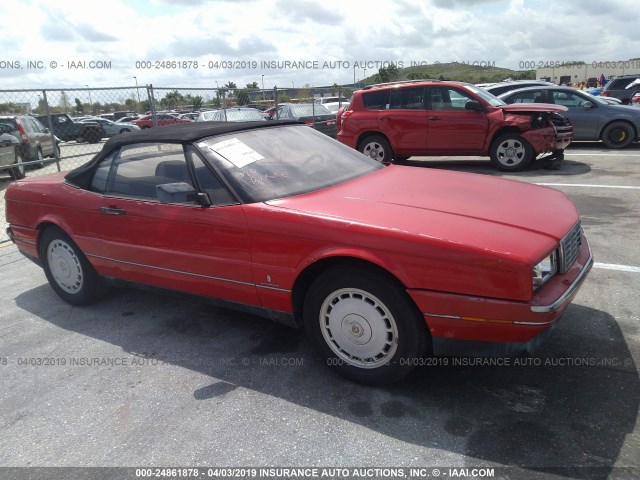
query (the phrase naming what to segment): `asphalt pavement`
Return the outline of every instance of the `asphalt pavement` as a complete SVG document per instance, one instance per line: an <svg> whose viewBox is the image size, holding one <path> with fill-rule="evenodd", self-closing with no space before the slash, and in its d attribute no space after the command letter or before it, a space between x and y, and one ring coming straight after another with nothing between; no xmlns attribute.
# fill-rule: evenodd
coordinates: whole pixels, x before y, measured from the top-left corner
<svg viewBox="0 0 640 480"><path fill-rule="evenodd" d="M13 245L0 246L0 377L0 466L159 466L481 467L512 467L501 472L509 478L626 478L640 474L639 375L640 345L640 144L620 152L606 149L597 143L574 143L568 150L561 171L534 168L508 176L493 169L487 161L451 158L411 159L407 163L417 168L431 167L470 171L547 185L564 192L576 203L597 262L581 290L545 344L531 358L503 360L498 366L451 359L426 365L401 384L386 388L363 387L338 377L318 361L301 333L250 315L198 303L134 290L114 290L97 305L73 308L55 295L41 269L20 255ZM503 208L517 208L537 199L522 197Z"/></svg>

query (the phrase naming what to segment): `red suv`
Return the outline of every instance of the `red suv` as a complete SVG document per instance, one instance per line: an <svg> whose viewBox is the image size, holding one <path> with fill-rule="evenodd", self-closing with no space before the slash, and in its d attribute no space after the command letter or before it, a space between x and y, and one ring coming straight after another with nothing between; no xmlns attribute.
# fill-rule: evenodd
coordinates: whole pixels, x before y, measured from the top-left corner
<svg viewBox="0 0 640 480"><path fill-rule="evenodd" d="M420 80L369 86L354 93L350 105L342 112L338 124L338 140L381 162L405 159L413 155L430 156L438 155L489 156L496 167L504 171L522 170L540 154L549 153L548 159L558 161L563 159L563 151L573 139L573 129L568 120L558 113L568 110L561 105L539 104L506 104L498 98L471 84L449 81Z"/></svg>

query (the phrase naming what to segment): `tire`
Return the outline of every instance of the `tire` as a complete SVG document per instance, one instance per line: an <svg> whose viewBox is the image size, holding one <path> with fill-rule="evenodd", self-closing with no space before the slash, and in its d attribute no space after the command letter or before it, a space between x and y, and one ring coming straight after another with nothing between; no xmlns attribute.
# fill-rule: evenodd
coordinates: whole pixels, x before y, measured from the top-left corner
<svg viewBox="0 0 640 480"><path fill-rule="evenodd" d="M516 133L506 133L496 138L492 143L489 154L493 165L500 170L509 172L520 171L524 169L534 160L535 156L533 149L529 143Z"/></svg>
<svg viewBox="0 0 640 480"><path fill-rule="evenodd" d="M100 133L94 130L89 130L84 134L84 138L90 143L97 143L101 140L101 136Z"/></svg>
<svg viewBox="0 0 640 480"><path fill-rule="evenodd" d="M24 155L21 149L17 148L14 153L15 157L14 165L17 165L9 170L10 177L15 180L19 180L25 178L26 174L26 167L24 164L25 160Z"/></svg>
<svg viewBox="0 0 640 480"><path fill-rule="evenodd" d="M131 130L124 128L122 129L121 129L119 133L122 134L123 134L131 132Z"/></svg>
<svg viewBox="0 0 640 480"><path fill-rule="evenodd" d="M424 320L402 286L394 279L374 269L357 266L331 268L320 275L313 283L306 295L303 311L305 328L312 344L324 362L337 373L355 382L371 385L382 385L397 382L410 374L419 359L427 353L428 331Z"/></svg>
<svg viewBox="0 0 640 480"><path fill-rule="evenodd" d="M619 149L629 146L635 140L635 132L632 126L626 122L620 121L615 121L610 124L603 130L601 138L603 142L608 148Z"/></svg>
<svg viewBox="0 0 640 480"><path fill-rule="evenodd" d="M85 141L84 138L85 137L80 136L75 139L77 143L83 143Z"/></svg>
<svg viewBox="0 0 640 480"><path fill-rule="evenodd" d="M43 160L43 154L40 148L38 148L36 152L36 161L39 161L39 163L33 164L37 169L40 169L44 167L45 166L45 162Z"/></svg>
<svg viewBox="0 0 640 480"><path fill-rule="evenodd" d="M378 135L374 135L366 138L362 141L358 147L358 150L362 153L370 157L380 163L390 163L393 158L393 152L388 142L384 137Z"/></svg>
<svg viewBox="0 0 640 480"><path fill-rule="evenodd" d="M58 143L56 142L55 142L53 147L53 151L51 155L50 154L50 158L60 158L60 147Z"/></svg>
<svg viewBox="0 0 640 480"><path fill-rule="evenodd" d="M46 277L56 294L70 304L78 306L93 303L103 295L106 289L102 281L77 245L63 231L56 227L48 227L41 235L39 247L39 255Z"/></svg>

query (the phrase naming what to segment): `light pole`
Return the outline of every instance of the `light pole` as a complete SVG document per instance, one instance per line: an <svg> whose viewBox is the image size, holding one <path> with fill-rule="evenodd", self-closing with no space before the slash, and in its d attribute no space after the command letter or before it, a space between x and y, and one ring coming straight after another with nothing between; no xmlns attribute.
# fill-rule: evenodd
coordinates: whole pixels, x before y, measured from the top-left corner
<svg viewBox="0 0 640 480"><path fill-rule="evenodd" d="M356 66L357 62L354 63L353 72L353 84L355 88L356 82L356 74L355 69L356 71Z"/></svg>
<svg viewBox="0 0 640 480"><path fill-rule="evenodd" d="M363 83L366 87L366 68L364 68Z"/></svg>
<svg viewBox="0 0 640 480"><path fill-rule="evenodd" d="M263 101L265 100L264 83L264 75L263 73L261 77L262 93Z"/></svg>
<svg viewBox="0 0 640 480"><path fill-rule="evenodd" d="M87 87L88 91L90 105L91 113L93 113L93 105L91 95L91 91L90 93L89 87L86 83L85 86Z"/></svg>
<svg viewBox="0 0 640 480"><path fill-rule="evenodd" d="M135 76L133 76L134 81L135 79L136 89L137 97L138 101L138 105L140 104L140 99L138 86L137 77ZM138 107L137 105L136 111Z"/></svg>

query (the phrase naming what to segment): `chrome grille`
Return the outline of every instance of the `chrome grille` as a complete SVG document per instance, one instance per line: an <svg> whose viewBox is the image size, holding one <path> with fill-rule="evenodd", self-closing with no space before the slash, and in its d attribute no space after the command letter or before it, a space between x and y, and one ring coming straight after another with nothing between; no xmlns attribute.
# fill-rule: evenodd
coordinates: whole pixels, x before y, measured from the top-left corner
<svg viewBox="0 0 640 480"><path fill-rule="evenodd" d="M581 246L582 232L581 223L579 220L563 238L560 243L560 260L559 265L560 269L560 273L564 273L569 270L569 269L577 257Z"/></svg>

